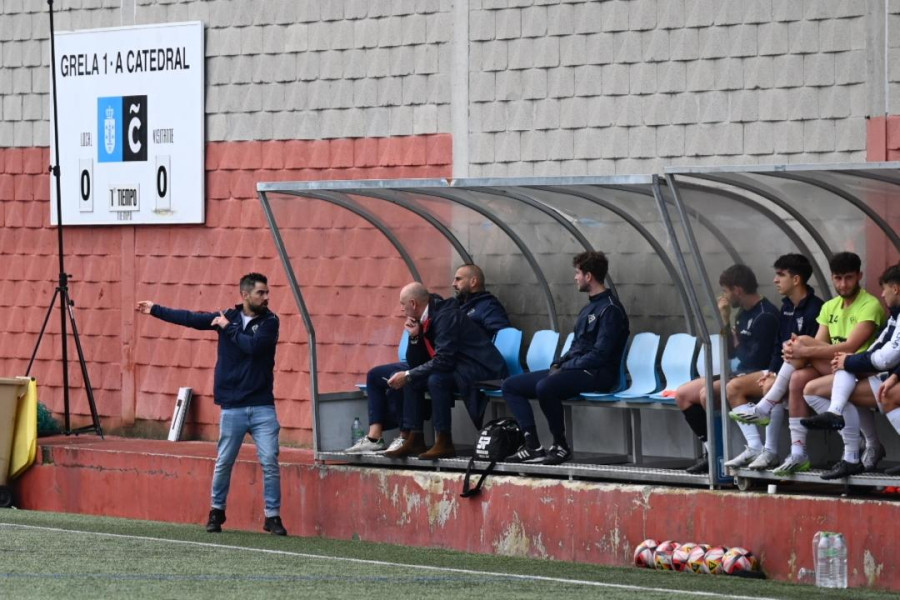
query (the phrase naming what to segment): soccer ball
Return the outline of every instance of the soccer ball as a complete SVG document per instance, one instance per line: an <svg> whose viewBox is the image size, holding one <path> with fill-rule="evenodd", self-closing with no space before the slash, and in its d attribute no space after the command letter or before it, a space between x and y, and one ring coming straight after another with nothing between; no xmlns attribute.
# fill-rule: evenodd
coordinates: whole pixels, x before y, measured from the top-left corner
<svg viewBox="0 0 900 600"><path fill-rule="evenodd" d="M654 552L654 561L657 570L673 570L673 565L672 561L674 550L680 545L675 541L667 540L658 544Z"/></svg>
<svg viewBox="0 0 900 600"><path fill-rule="evenodd" d="M744 571L755 571L759 570L759 561L755 555L747 549L740 547L732 547L724 555L722 559L722 571L727 574L733 574Z"/></svg>
<svg viewBox="0 0 900 600"><path fill-rule="evenodd" d="M704 544L698 544L690 552L686 566L684 570L694 573L702 573L705 563L705 555L711 546Z"/></svg>
<svg viewBox="0 0 900 600"><path fill-rule="evenodd" d="M672 555L672 564L673 570L682 571L688 569L688 561L691 553L698 544L692 543L687 543L681 545L676 548Z"/></svg>
<svg viewBox="0 0 900 600"><path fill-rule="evenodd" d="M637 546L634 553L634 564L637 566L647 568L654 568L654 552L658 545L657 540L650 538L652 539L646 539Z"/></svg>
<svg viewBox="0 0 900 600"><path fill-rule="evenodd" d="M723 559L729 548L721 546L717 546L709 549L706 553L704 559L702 572L709 574L718 574L722 573Z"/></svg>

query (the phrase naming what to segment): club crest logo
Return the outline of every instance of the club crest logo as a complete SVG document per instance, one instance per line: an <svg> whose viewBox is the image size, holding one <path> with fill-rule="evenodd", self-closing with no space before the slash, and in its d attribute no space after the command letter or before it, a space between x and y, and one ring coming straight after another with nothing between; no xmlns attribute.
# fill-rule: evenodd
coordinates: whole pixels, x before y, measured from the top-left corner
<svg viewBox="0 0 900 600"><path fill-rule="evenodd" d="M797 326L797 330L800 331L802 330L804 321L804 319L802 316L796 319Z"/></svg>
<svg viewBox="0 0 900 600"><path fill-rule="evenodd" d="M106 117L104 121L104 143L107 154L113 154L116 147L116 126L115 111L112 106L106 106Z"/></svg>
<svg viewBox="0 0 900 600"><path fill-rule="evenodd" d="M259 327L259 324L254 324L251 328L252 332L255 334L257 331Z"/></svg>
<svg viewBox="0 0 900 600"><path fill-rule="evenodd" d="M589 314L587 320L589 324L593 323L596 319L596 315L592 314Z"/></svg>

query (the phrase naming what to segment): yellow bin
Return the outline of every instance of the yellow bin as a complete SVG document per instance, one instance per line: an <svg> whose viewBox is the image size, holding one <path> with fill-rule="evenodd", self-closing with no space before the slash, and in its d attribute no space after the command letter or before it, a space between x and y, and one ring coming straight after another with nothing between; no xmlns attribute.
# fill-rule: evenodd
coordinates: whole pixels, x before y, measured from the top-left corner
<svg viewBox="0 0 900 600"><path fill-rule="evenodd" d="M31 382L30 378L19 377L15 378L0 378L0 507L7 507L12 505L11 493L7 485L13 453L16 429L16 420L20 398L25 396Z"/></svg>

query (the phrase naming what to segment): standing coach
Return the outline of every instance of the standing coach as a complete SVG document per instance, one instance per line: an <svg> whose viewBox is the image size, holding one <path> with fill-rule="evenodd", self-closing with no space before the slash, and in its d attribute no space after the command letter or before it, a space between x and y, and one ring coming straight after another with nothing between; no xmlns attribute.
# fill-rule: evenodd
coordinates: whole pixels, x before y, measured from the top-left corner
<svg viewBox="0 0 900 600"><path fill-rule="evenodd" d="M226 519L225 510L232 468L245 436L249 431L256 445L259 462L263 469L265 512L264 530L276 535L288 535L280 518L281 498L278 437L280 428L275 411L273 389L275 351L279 329L279 318L268 309L269 290L266 276L250 272L239 280L242 303L222 312L196 312L167 308L146 300L138 302L136 310L168 322L201 330L215 330L218 334L218 353L214 379L214 401L221 407L220 428L215 469L212 482L211 507L206 528L207 532L219 532Z"/></svg>

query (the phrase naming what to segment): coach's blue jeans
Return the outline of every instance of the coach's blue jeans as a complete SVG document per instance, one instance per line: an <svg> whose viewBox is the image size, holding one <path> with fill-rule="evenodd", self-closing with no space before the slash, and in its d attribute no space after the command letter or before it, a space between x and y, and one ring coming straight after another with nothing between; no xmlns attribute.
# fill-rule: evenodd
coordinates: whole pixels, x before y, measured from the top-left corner
<svg viewBox="0 0 900 600"><path fill-rule="evenodd" d="M384 430L390 430L398 427L402 424L403 406L403 391L391 389L385 380L390 378L396 372L409 370L409 366L404 362L400 362L376 366L369 370L366 380L366 392L368 400L369 424L380 424Z"/></svg>
<svg viewBox="0 0 900 600"><path fill-rule="evenodd" d="M278 464L280 426L278 422L274 405L265 405L236 408L225 408L221 410L217 458L212 482L211 507L224 510L229 489L232 469L246 434L250 433L256 445L258 458L263 471L265 511L265 517L280 516L281 495L279 462Z"/></svg>

